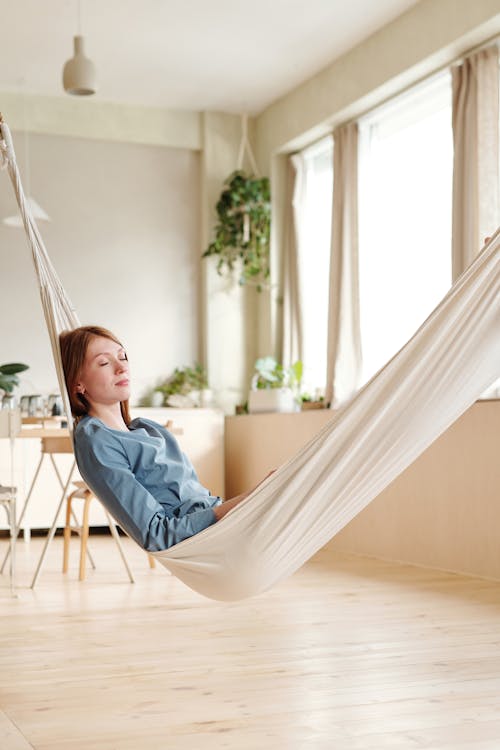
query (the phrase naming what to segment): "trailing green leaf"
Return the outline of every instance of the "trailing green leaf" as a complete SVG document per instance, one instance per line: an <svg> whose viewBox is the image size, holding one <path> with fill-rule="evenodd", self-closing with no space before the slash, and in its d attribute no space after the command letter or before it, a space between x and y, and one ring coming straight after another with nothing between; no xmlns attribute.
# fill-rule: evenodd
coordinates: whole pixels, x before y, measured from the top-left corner
<svg viewBox="0 0 500 750"><path fill-rule="evenodd" d="M257 286L258 292L267 286L270 274L270 229L271 215L270 186L268 178L256 178L241 171L236 171L230 175L224 183L227 187L221 194L216 206L218 221L215 228L215 237L201 257L217 256L216 270L219 275L231 274L238 266L240 270L239 284L244 285L249 281Z"/></svg>

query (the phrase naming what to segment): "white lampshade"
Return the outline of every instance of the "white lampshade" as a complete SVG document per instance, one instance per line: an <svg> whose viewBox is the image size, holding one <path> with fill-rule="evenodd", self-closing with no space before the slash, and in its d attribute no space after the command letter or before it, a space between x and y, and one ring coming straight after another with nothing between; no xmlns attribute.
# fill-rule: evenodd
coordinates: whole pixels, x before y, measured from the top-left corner
<svg viewBox="0 0 500 750"><path fill-rule="evenodd" d="M78 35L74 37L74 56L65 63L63 71L63 85L66 92L70 94L82 96L87 95L93 95L96 91L96 76L95 67L91 60L84 55L84 38Z"/></svg>
<svg viewBox="0 0 500 750"><path fill-rule="evenodd" d="M32 197L28 197L27 200L29 206L32 214L35 220L51 221L50 217ZM22 219L20 213L18 213L3 219L4 224L10 227L19 228L23 226Z"/></svg>

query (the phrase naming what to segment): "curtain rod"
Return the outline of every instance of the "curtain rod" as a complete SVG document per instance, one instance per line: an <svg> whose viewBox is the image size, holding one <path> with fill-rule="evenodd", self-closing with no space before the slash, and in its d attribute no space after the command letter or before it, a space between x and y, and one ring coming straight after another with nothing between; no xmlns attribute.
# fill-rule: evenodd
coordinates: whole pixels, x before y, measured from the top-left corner
<svg viewBox="0 0 500 750"><path fill-rule="evenodd" d="M492 36L457 56L450 61L438 67L430 73L425 75L400 89L397 93L392 94L374 105L362 111L355 116L346 120L338 125L347 125L358 121L367 115L372 113L392 100L402 95L413 88L437 75L445 70L461 63L469 56L489 47L495 43L499 47L500 35L496 34ZM312 141L302 148L297 151L290 152L288 155L292 155L313 147L329 136L334 132L330 129L325 134Z"/></svg>

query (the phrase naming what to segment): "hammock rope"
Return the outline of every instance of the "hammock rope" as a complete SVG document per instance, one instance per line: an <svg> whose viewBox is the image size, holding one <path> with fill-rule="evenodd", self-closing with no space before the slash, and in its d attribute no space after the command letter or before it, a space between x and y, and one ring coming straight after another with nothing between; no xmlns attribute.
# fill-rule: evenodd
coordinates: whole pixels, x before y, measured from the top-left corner
<svg viewBox="0 0 500 750"><path fill-rule="evenodd" d="M31 252L40 290L41 301L50 341L65 412L68 418L68 428L72 437L73 426L69 399L65 385L58 339L58 335L62 330L75 328L81 325L75 310L68 297L52 264L24 193L10 130L0 112L0 167L7 170L11 180Z"/></svg>
<svg viewBox="0 0 500 750"><path fill-rule="evenodd" d="M500 375L500 228L469 268L465 271L407 344L338 412L308 444L219 522L167 550L153 553L160 562L195 591L217 600L235 600L258 594L294 572L360 512L460 416ZM69 425L72 419L63 376L57 336L62 327L72 328L80 324L51 264L24 196L7 125L0 124L3 141L0 145L16 193L41 289L41 297Z"/></svg>

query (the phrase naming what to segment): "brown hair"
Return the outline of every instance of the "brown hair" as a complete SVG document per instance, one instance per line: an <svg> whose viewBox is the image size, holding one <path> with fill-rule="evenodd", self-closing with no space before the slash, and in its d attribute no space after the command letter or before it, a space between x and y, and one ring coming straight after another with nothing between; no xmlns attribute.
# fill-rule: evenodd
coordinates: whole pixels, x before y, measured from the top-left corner
<svg viewBox="0 0 500 750"><path fill-rule="evenodd" d="M76 387L85 359L88 347L92 338L101 337L108 339L121 346L121 342L107 329L97 326L83 326L72 330L63 331L59 336L59 340L62 362L68 394L70 401L72 414L75 420L75 424L83 417L88 414L90 406L84 394L76 392ZM120 402L122 416L127 427L131 420L129 409L129 400Z"/></svg>

